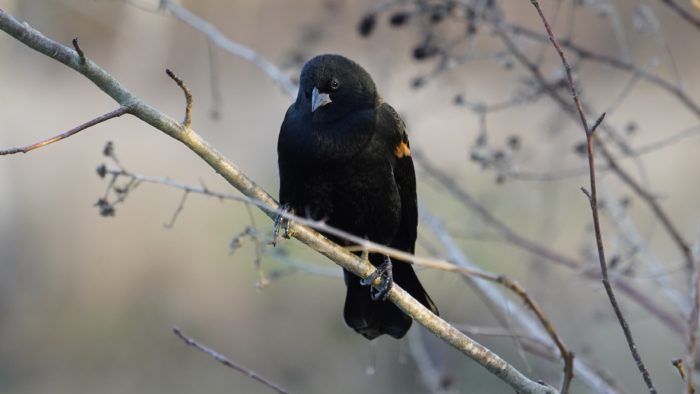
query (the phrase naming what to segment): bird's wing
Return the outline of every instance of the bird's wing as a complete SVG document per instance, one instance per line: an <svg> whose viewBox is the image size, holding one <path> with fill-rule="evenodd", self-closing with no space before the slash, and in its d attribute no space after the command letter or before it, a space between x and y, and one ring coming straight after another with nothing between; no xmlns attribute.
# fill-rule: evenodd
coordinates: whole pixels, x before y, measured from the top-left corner
<svg viewBox="0 0 700 394"><path fill-rule="evenodd" d="M278 138L277 150L278 152L278 165L280 181L279 199L281 204L291 204L298 184L298 171L296 171L297 164L295 158L295 152L291 147L295 137L298 121L294 104L289 107L282 124Z"/></svg>
<svg viewBox="0 0 700 394"><path fill-rule="evenodd" d="M383 103L378 108L379 113L380 127L386 133L391 145L392 152L397 159L393 170L395 182L399 192L401 203L401 223L397 234L391 246L398 249L413 253L417 234L418 215L417 209L416 179L413 161L410 154L410 145L404 123L398 114L390 105Z"/></svg>
<svg viewBox="0 0 700 394"><path fill-rule="evenodd" d="M416 182L415 170L410 150L410 145L403 121L392 107L384 103L378 108L383 132L392 131L393 138L390 138L392 151L396 159L393 171L401 202L401 221L396 236L389 246L414 254L418 221ZM415 273L411 264L399 263L393 265L394 281L435 314L439 314L438 308L424 289Z"/></svg>

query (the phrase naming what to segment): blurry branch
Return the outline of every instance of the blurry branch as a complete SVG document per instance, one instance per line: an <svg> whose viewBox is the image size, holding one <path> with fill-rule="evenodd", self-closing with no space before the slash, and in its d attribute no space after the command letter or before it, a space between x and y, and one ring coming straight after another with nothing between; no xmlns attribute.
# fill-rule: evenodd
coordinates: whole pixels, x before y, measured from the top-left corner
<svg viewBox="0 0 700 394"><path fill-rule="evenodd" d="M607 214L611 222L616 229L618 234L630 245L633 255L637 255L645 262L648 267L651 279L667 296L671 301L677 305L683 315L689 315L691 308L691 304L684 293L679 289L669 276L669 271L655 255L649 246L644 240L629 214L624 203L613 195L612 190L603 188L604 196L601 200L606 209L602 211Z"/></svg>
<svg viewBox="0 0 700 394"><path fill-rule="evenodd" d="M677 98L685 107L700 118L700 105L687 95L685 91L679 87L665 79L637 66L631 62L589 50L569 40L561 40L560 45L575 54L581 60L587 60L607 65L624 71L628 71L642 79L661 88ZM502 27L521 37L525 37L536 40L545 42L549 40L546 35L521 26L505 24Z"/></svg>
<svg viewBox="0 0 700 394"><path fill-rule="evenodd" d="M676 0L659 0L666 5L679 15L683 19L685 20L696 28L700 30L700 19L675 1Z"/></svg>
<svg viewBox="0 0 700 394"><path fill-rule="evenodd" d="M473 212L487 225L495 230L498 235L508 242L537 256L564 266L575 271L584 270L582 274L589 279L600 279L600 274L591 270L586 269L586 264L558 252L542 244L538 243L519 234L493 215L466 190L456 183L454 179L442 171L425 157L421 152L414 148L413 157L423 170L435 180L459 202L463 204ZM678 335L684 335L686 330L685 325L678 316L671 313L665 305L659 305L649 294L640 291L631 283L623 277L614 278L615 285L625 294L672 329Z"/></svg>
<svg viewBox="0 0 700 394"><path fill-rule="evenodd" d="M181 331L178 327L173 327L172 329L175 335L182 339L186 345L191 346L213 358L220 363L232 369L244 374L253 379L267 386L280 394L288 394L288 391L277 384L261 376L256 372L232 361L226 357L214 350L201 344Z"/></svg>
<svg viewBox="0 0 700 394"><path fill-rule="evenodd" d="M529 353L549 361L554 362L558 362L557 349L536 337L517 332L500 327L478 326L466 324L451 323L470 336L503 337L516 339L522 344L524 349ZM591 389L598 393L608 393L623 394L627 393L626 389L612 376L606 371L577 357L577 364L576 362L578 377L586 381L586 379L581 377L580 369L588 374L594 374L602 383L600 387L591 386Z"/></svg>
<svg viewBox="0 0 700 394"><path fill-rule="evenodd" d="M189 127L176 121L152 107L134 95L106 71L89 59L80 57L77 52L46 37L26 23L21 23L0 8L0 29L31 48L58 61L75 70L86 77L123 107L131 114L182 143L198 155L233 186L249 198L271 208L262 210L273 220L276 216L273 211L279 208L277 202L264 190L232 163L212 147ZM389 292L389 299L402 310L429 330L471 358L519 392L528 393L557 393L552 387L531 380L491 351L473 340L439 317L435 315L414 299L396 284ZM296 239L332 260L344 268L363 278L370 276L374 269L368 262L354 255L310 228L293 222L289 227Z"/></svg>
<svg viewBox="0 0 700 394"><path fill-rule="evenodd" d="M616 159L600 138L594 135L593 139L598 150L606 161L608 168L635 192L649 207L677 246L684 258L687 270L692 267L692 260L690 248L671 219L659 203L655 195L647 190L626 171L620 166ZM531 61L527 57L515 44L508 34L502 31L498 33L510 53L531 73L539 85L543 86L546 92L560 107L563 111L571 117L580 117L579 109L572 105L558 92L557 87L547 81L540 68ZM604 122L600 127L604 130L609 129Z"/></svg>
<svg viewBox="0 0 700 394"><path fill-rule="evenodd" d="M510 318L525 331L525 335L534 338L539 342L552 345L546 347L552 350L549 355L557 354L562 357L561 349L554 344L552 337L541 323L535 320L518 305L513 303L506 297L494 285L470 276L462 276L465 280L496 314L500 321ZM461 268L476 269L478 266L465 256L445 227L441 220L423 208L420 213L423 220L436 236L444 248L450 260ZM603 377L586 363L579 361L571 364L577 377L589 386L596 393L618 393L619 391L613 387L620 384L611 384L609 379ZM565 364L565 372L562 376L562 386L564 387L569 376L568 365Z"/></svg>
<svg viewBox="0 0 700 394"><path fill-rule="evenodd" d="M468 191L463 188L451 177L436 166L420 151L416 148L412 148L412 154L413 158L428 175L436 181L453 196L455 200L463 204L476 214L485 224L492 228L502 238L508 242L533 254L573 269L579 269L583 266L582 262L561 254L538 243L524 237L517 233L496 217L485 207L478 202Z"/></svg>
<svg viewBox="0 0 700 394"><path fill-rule="evenodd" d="M271 80L281 87L284 92L295 98L297 91L297 87L287 75L275 65L250 48L229 39L211 23L197 16L181 5L171 0L160 0L160 7L187 24L206 35L211 42L220 48L253 64L266 73Z"/></svg>
<svg viewBox="0 0 700 394"><path fill-rule="evenodd" d="M248 228L248 233L250 238L253 242L255 247L254 250L255 255L254 264L259 278L256 286L259 288L264 288L268 286L270 282L264 274L262 267L262 256L264 248L264 244L261 240L260 234L250 205L245 205L251 225Z"/></svg>
<svg viewBox="0 0 700 394"><path fill-rule="evenodd" d="M628 323L624 317L616 298L608 277L608 270L606 262L598 212L597 187L596 183L593 147L593 138L596 128L602 123L605 113L600 116L593 126L589 125L581 105L578 92L574 83L571 68L564 54L553 33L550 25L537 0L530 0L540 17L550 39L560 58L565 70L570 90L584 131L585 131L590 172L590 193L584 191L589 200L592 212L603 284L611 304L623 331L633 357L650 393L657 393L648 371L639 354Z"/></svg>
<svg viewBox="0 0 700 394"><path fill-rule="evenodd" d="M453 381L451 376L436 365L432 358L425 340L422 330L410 330L408 334L408 343L409 349L416 363L419 372L425 385L432 394L447 394L456 392L452 387Z"/></svg>

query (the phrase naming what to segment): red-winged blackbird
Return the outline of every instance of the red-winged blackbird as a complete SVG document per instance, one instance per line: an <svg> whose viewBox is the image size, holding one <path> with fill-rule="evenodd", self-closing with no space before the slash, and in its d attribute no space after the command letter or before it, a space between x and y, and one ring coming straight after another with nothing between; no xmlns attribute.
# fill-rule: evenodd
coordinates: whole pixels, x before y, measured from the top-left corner
<svg viewBox="0 0 700 394"><path fill-rule="evenodd" d="M325 221L329 225L380 244L413 253L417 234L417 210L415 173L404 124L394 109L379 97L371 77L360 65L340 55L322 55L309 60L303 67L297 99L288 109L279 135L278 146L281 203L299 215ZM430 310L437 314L437 308L423 288L410 264L402 261L392 262L389 257L370 252L369 260L377 269L372 279L382 278L382 286L375 291L358 277L347 271L343 272L347 289L344 314L346 324L370 340L385 333L397 338L403 337L412 324L412 319L384 298L394 281ZM346 246L351 245L348 241L330 236L334 241Z"/></svg>

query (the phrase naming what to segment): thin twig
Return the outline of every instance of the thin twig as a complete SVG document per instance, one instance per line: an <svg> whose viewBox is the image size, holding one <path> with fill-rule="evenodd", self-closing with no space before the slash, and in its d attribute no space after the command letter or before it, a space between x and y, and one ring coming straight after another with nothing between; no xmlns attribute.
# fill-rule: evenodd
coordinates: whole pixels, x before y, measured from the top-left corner
<svg viewBox="0 0 700 394"><path fill-rule="evenodd" d="M616 298L608 277L608 272L601 232L598 211L597 191L595 173L595 164L593 150L593 138L595 130L602 121L605 115L604 113L600 116L592 127L589 126L582 108L577 90L574 83L571 69L561 48L558 43L546 18L537 0L530 0L537 11L549 36L549 38L557 52L565 69L570 90L584 130L586 134L588 158L590 173L590 183L591 189L589 198L593 219L603 284L611 304L621 326L631 353L640 371L650 393L657 393L648 371L639 354L628 323L624 317Z"/></svg>
<svg viewBox="0 0 700 394"><path fill-rule="evenodd" d="M169 223L164 224L164 227L169 229L173 228L176 221L182 211L183 211L186 200L190 192L186 190L185 190L183 194L180 202L178 206L174 212L172 217Z"/></svg>
<svg viewBox="0 0 700 394"><path fill-rule="evenodd" d="M676 368L680 376L683 381L687 382L687 377L684 365L683 364L683 360L680 358L676 358L671 361L672 365ZM688 375L692 375L692 371L691 369L691 374Z"/></svg>
<svg viewBox="0 0 700 394"><path fill-rule="evenodd" d="M185 96L186 100L185 115L183 125L186 128L190 128L191 124L193 97L191 92L189 88L185 85L184 81L175 75L174 72L169 69L166 69L166 73L169 77L175 81L177 85L181 88Z"/></svg>
<svg viewBox="0 0 700 394"><path fill-rule="evenodd" d="M177 327L175 325L172 329L175 335L182 339L186 345L191 346L213 358L220 363L249 377L265 385L280 394L289 394L288 391L277 384L262 376L253 370L232 361L218 352L208 347L201 344L197 341L190 337Z"/></svg>
<svg viewBox="0 0 700 394"><path fill-rule="evenodd" d="M79 45L77 37L72 40L72 42L73 46L77 53L79 57L81 64L85 64L86 60L85 54Z"/></svg>
<svg viewBox="0 0 700 394"><path fill-rule="evenodd" d="M0 156L5 155L9 155L19 153L27 153L33 150L38 149L43 147L70 137L75 134L90 127L94 126L105 121L121 116L129 112L129 108L122 106L117 109L86 122L56 136L34 143L30 145L18 148L12 148L5 150L0 150Z"/></svg>

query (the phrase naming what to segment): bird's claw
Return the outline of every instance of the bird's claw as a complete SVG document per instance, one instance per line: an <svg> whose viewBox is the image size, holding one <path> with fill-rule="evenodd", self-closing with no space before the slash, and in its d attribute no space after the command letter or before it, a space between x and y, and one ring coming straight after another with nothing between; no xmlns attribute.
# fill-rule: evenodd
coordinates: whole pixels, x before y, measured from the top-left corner
<svg viewBox="0 0 700 394"><path fill-rule="evenodd" d="M370 276L360 281L362 285L371 285L375 279L380 278L380 284L376 289L372 287L370 290L371 297L374 301L381 300L383 301L387 299L389 292L393 286L393 281L392 264L391 259L387 256L382 264L378 266Z"/></svg>
<svg viewBox="0 0 700 394"><path fill-rule="evenodd" d="M283 211L285 213L293 212L288 204L283 204L280 209L282 212L280 212L275 219L274 224L273 238L271 242L270 242L273 247L276 245L280 238L280 231L281 227L284 230L281 236L287 239L291 238L292 234L290 230L290 220L284 217Z"/></svg>

